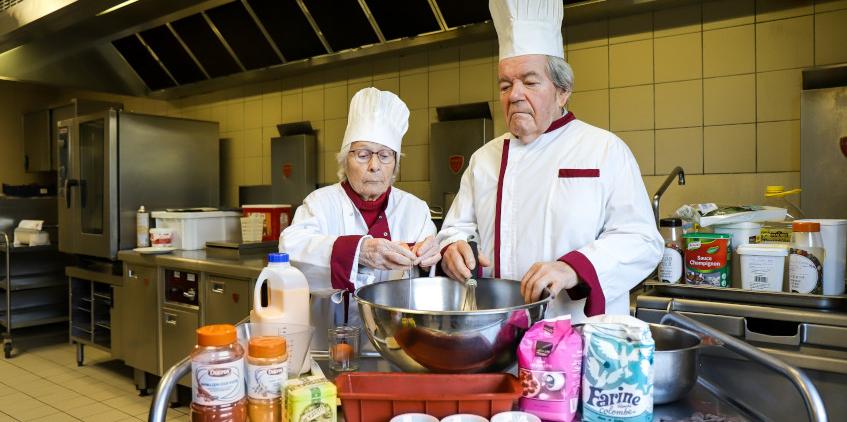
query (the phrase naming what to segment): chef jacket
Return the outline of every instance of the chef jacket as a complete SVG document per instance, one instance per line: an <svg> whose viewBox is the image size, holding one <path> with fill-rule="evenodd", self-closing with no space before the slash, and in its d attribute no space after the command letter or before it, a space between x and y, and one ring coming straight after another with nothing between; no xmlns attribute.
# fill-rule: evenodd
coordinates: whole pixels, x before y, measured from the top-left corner
<svg viewBox="0 0 847 422"><path fill-rule="evenodd" d="M553 122L546 132L526 146L508 132L487 143L473 154L462 177L459 191L444 221L443 227L437 238L442 249L452 243L478 235L480 252L491 258L493 266L483 269L483 276L520 280L534 263L560 260L570 265L578 275L578 285L558 295L548 306L547 317L570 314L576 323L596 314L629 314L629 291L652 272L661 258L663 241L658 231L636 160L624 142L612 133L575 119L571 112Z"/></svg>
<svg viewBox="0 0 847 422"><path fill-rule="evenodd" d="M427 204L413 195L391 186L381 197L374 201L364 201L355 194L346 181L319 189L308 195L296 212L291 225L282 232L280 237L279 250L289 254L292 264L304 273L309 283L311 294L319 296L329 296L341 290L351 292L356 288L379 281L408 277L405 271L376 270L359 265L359 252L362 241L369 238L381 238L413 244L437 233ZM337 325L343 323L346 318L344 307L335 307L332 317ZM349 324L360 324L356 304L349 304Z"/></svg>

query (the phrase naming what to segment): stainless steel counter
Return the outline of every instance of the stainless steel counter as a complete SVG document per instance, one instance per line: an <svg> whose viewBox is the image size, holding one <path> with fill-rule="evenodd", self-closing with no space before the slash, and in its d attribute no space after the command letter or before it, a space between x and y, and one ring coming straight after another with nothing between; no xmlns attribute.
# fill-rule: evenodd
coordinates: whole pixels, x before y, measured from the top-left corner
<svg viewBox="0 0 847 422"><path fill-rule="evenodd" d="M260 254L244 256L237 258L209 257L206 250L196 250L188 251L178 250L168 254L152 255L143 255L131 250L126 250L118 252L118 259L124 262L152 266L156 266L200 272L204 272L233 277L249 279L255 279L266 265L265 254Z"/></svg>

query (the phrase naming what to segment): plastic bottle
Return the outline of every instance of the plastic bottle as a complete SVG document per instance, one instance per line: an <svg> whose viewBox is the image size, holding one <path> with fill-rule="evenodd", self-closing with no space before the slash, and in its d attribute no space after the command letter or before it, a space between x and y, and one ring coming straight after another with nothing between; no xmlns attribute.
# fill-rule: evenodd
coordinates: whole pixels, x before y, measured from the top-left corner
<svg viewBox="0 0 847 422"><path fill-rule="evenodd" d="M282 422L285 414L284 393L288 375L288 362L287 343L284 337L262 336L251 338L248 345L247 370L248 415L251 422Z"/></svg>
<svg viewBox="0 0 847 422"><path fill-rule="evenodd" d="M257 279L254 290L253 307L250 314L250 319L252 323L275 324L291 324L308 326L310 322L310 298L308 282L302 272L290 265L288 253L269 253L268 258L268 266L264 268ZM268 293L267 297L268 301L267 306L262 306L261 298L262 286L267 283ZM307 355L299 373L308 372L310 359Z"/></svg>
<svg viewBox="0 0 847 422"><path fill-rule="evenodd" d="M806 294L823 294L823 265L825 257L825 251L823 242L820 232L820 226L819 222L795 221L792 226L793 230L789 254L789 291Z"/></svg>
<svg viewBox="0 0 847 422"><path fill-rule="evenodd" d="M196 422L211 422L216 421L247 422L244 370L244 350L237 341L236 327L227 324L205 326L196 330L197 336L197 345L191 355L192 377L192 388L191 421Z"/></svg>
<svg viewBox="0 0 847 422"><path fill-rule="evenodd" d="M136 232L137 238L136 247L149 247L150 245L149 233L150 219L150 215L142 204L137 211L136 218Z"/></svg>
<svg viewBox="0 0 847 422"><path fill-rule="evenodd" d="M664 218L660 220L660 233L664 240L664 254L662 259L659 264L657 274L659 281L674 284L680 283L682 279L683 269L682 220L679 218Z"/></svg>

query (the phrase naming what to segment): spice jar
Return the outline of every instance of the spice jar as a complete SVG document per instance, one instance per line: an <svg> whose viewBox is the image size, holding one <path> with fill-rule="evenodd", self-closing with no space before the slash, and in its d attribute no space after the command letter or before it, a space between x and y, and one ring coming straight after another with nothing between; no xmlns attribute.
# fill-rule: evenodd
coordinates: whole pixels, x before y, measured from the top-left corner
<svg viewBox="0 0 847 422"><path fill-rule="evenodd" d="M248 344L247 371L248 414L250 422L282 422L285 414L284 393L288 375L288 362L287 343L284 337L263 336L251 338Z"/></svg>
<svg viewBox="0 0 847 422"><path fill-rule="evenodd" d="M215 422L219 421L246 422L247 418L244 378L244 350L237 341L236 327L227 324L205 326L196 330L197 336L197 345L191 355L192 379L192 389L191 420L195 422Z"/></svg>
<svg viewBox="0 0 847 422"><path fill-rule="evenodd" d="M792 225L792 234L789 255L789 290L792 292L808 294L823 294L823 267L825 250L820 231L820 226L819 222L801 221L795 221Z"/></svg>
<svg viewBox="0 0 847 422"><path fill-rule="evenodd" d="M659 281L674 284L681 283L683 274L682 221L680 218L664 218L660 220L660 233L664 240L664 253L658 267L657 274Z"/></svg>

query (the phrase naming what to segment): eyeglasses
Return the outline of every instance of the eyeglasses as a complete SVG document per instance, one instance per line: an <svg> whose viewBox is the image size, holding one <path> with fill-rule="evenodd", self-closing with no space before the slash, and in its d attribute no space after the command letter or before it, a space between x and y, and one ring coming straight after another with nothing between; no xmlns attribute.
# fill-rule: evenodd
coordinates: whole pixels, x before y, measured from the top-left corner
<svg viewBox="0 0 847 422"><path fill-rule="evenodd" d="M367 149L357 149L355 150L351 150L350 153L354 154L356 161L363 164L367 163L371 160L373 155L377 156L379 161L383 164L389 164L393 162L395 158L395 154L393 151L384 149L379 151L374 152Z"/></svg>

